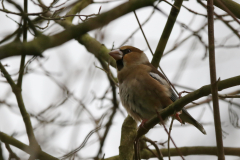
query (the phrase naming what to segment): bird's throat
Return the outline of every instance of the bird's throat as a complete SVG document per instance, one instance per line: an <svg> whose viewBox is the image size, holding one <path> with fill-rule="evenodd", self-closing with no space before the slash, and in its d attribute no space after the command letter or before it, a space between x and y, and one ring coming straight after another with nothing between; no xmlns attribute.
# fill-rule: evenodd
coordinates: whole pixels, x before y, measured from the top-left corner
<svg viewBox="0 0 240 160"><path fill-rule="evenodd" d="M117 70L120 71L123 67L123 60L121 59L116 61L117 65Z"/></svg>

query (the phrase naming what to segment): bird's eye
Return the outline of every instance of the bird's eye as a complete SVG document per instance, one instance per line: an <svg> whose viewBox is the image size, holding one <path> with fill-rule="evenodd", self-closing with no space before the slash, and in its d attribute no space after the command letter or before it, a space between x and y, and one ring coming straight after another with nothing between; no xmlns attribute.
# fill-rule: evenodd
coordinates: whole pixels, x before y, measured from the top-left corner
<svg viewBox="0 0 240 160"><path fill-rule="evenodd" d="M126 49L121 51L125 54L127 54L131 52L131 50L130 49Z"/></svg>
<svg viewBox="0 0 240 160"><path fill-rule="evenodd" d="M130 49L126 49L126 52L129 53L132 51Z"/></svg>

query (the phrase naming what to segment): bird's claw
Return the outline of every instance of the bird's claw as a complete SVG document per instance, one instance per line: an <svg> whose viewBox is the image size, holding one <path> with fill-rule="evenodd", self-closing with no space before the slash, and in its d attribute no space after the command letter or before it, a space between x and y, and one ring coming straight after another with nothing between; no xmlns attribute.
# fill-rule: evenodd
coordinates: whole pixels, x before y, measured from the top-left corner
<svg viewBox="0 0 240 160"><path fill-rule="evenodd" d="M180 117L179 115L182 114L182 111L177 112L175 115L172 116L176 116L175 117L181 124L183 124L183 122Z"/></svg>
<svg viewBox="0 0 240 160"><path fill-rule="evenodd" d="M148 120L147 119L143 119L140 125L139 124L139 128L142 127L140 128L146 129L144 126L144 125Z"/></svg>

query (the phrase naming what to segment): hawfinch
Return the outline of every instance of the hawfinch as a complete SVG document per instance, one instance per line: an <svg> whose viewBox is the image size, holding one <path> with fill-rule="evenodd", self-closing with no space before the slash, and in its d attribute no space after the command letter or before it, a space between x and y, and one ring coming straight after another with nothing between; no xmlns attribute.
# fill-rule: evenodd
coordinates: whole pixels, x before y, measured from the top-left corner
<svg viewBox="0 0 240 160"><path fill-rule="evenodd" d="M156 115L156 110L160 111L162 109L168 106L178 99L178 96L174 92L164 77L149 61L145 53L137 48L130 46L123 46L118 49L114 50L109 53L116 61L118 74L120 98L123 105L127 111L130 116L136 121L140 121L144 122ZM206 132L201 124L196 121L185 109L182 109L182 113L180 115L180 120L183 123L187 122L193 125L197 128L204 134L206 134Z"/></svg>

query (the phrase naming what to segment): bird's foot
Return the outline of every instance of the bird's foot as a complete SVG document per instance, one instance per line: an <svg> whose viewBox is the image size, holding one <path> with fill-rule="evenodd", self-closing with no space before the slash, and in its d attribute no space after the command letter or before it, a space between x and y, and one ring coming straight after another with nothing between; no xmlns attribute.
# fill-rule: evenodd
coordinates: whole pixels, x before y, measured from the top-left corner
<svg viewBox="0 0 240 160"><path fill-rule="evenodd" d="M177 112L175 115L172 116L176 116L175 117L181 124L183 124L183 123L179 115L182 114L182 111Z"/></svg>
<svg viewBox="0 0 240 160"><path fill-rule="evenodd" d="M140 127L146 129L144 126L144 125L148 120L147 119L143 119L140 125L139 124L139 129Z"/></svg>
<svg viewBox="0 0 240 160"><path fill-rule="evenodd" d="M185 93L192 93L187 91L183 91L178 93L180 99L181 97L182 99L182 94Z"/></svg>

